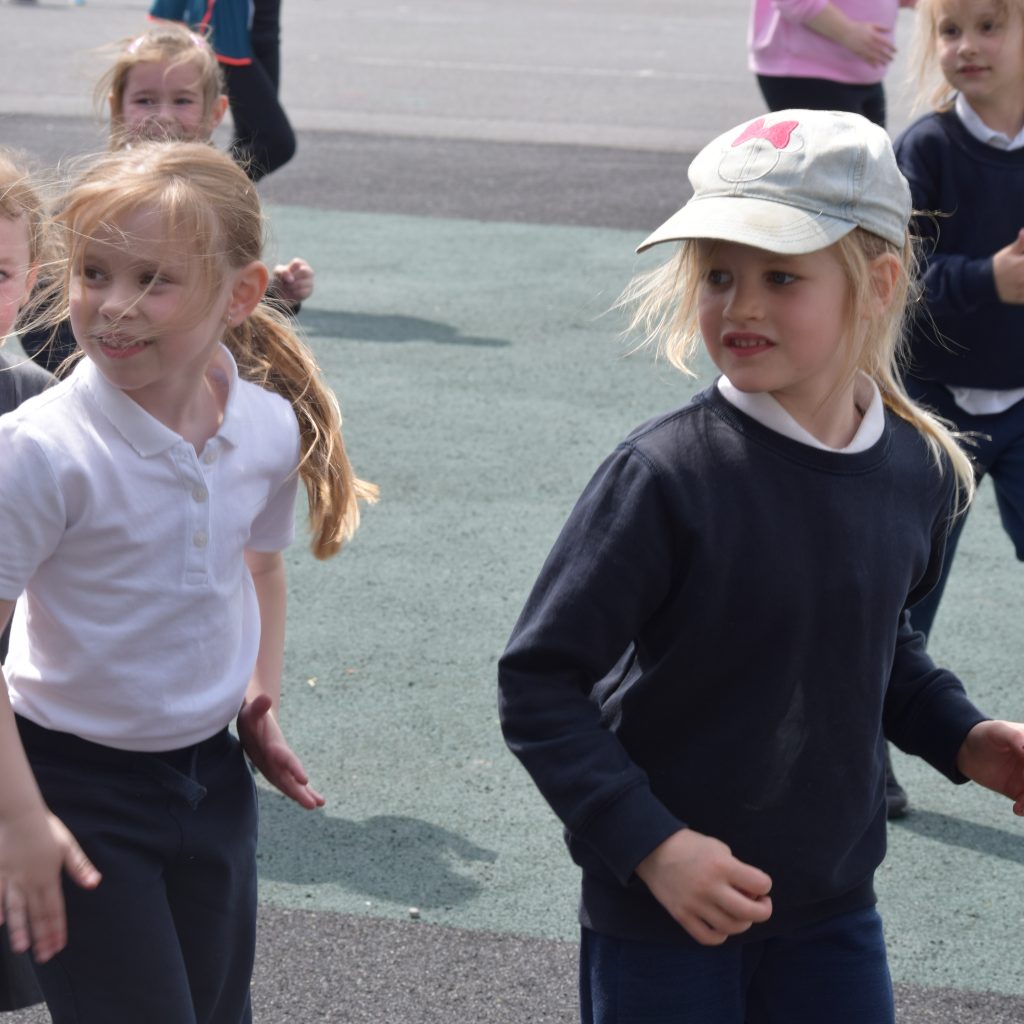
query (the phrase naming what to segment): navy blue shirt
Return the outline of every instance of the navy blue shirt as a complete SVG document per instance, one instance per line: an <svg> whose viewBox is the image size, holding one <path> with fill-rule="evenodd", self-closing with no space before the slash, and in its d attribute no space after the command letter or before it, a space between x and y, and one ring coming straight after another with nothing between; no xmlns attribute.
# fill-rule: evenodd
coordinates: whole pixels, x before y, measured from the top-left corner
<svg viewBox="0 0 1024 1024"><path fill-rule="evenodd" d="M882 730L903 749L922 756L954 781L963 781L954 761L967 731L982 719L954 675L935 666L905 612L937 579L951 510L952 472L940 469L916 428L888 412L882 438L864 452L849 454L816 449L776 433L733 408L713 386L683 408L640 427L607 458L580 497L541 572L499 664L500 716L506 739L564 824L571 853L583 870L582 922L595 930L628 938L693 942L634 876L635 866L663 840L686 825L726 842L737 857L772 876L773 917L730 942L756 938L874 903L872 878L886 845Z"/></svg>
<svg viewBox="0 0 1024 1024"><path fill-rule="evenodd" d="M906 129L894 143L897 160L910 185L915 212L914 231L923 239L924 281L927 315L917 316L913 330L910 373L917 378L949 385L1000 390L1024 387L1024 306L1000 302L996 291L992 255L1015 240L1024 222L1024 150L1004 151L977 140L965 128L953 110L925 116Z"/></svg>

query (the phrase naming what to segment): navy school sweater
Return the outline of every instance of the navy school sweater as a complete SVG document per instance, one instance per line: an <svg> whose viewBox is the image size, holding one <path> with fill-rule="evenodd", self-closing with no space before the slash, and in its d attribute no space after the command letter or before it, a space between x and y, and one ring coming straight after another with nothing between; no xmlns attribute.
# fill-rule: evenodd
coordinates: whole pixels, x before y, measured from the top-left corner
<svg viewBox="0 0 1024 1024"><path fill-rule="evenodd" d="M772 876L773 917L730 941L747 941L873 904L872 878L886 847L882 733L960 783L955 758L967 731L985 717L969 702L956 676L935 666L904 613L937 579L951 513L951 471L940 472L916 429L888 412L882 439L861 454L841 454L812 448L777 434L735 409L712 386L683 408L640 427L607 458L578 500L536 582L499 665L500 717L506 740L563 823L571 854L583 871L581 923L607 935L693 943L634 875L636 864L672 833L686 825L728 843L735 855Z"/></svg>
<svg viewBox="0 0 1024 1024"><path fill-rule="evenodd" d="M980 142L969 133L953 110L923 116L900 135L894 145L900 168L909 181L915 211L914 230L923 240L923 277L927 314L916 317L912 339L910 374L921 379L956 386L996 389L1024 388L1024 305L1002 304L996 292L991 256L1014 240L1024 224L1024 150L1004 151Z"/></svg>

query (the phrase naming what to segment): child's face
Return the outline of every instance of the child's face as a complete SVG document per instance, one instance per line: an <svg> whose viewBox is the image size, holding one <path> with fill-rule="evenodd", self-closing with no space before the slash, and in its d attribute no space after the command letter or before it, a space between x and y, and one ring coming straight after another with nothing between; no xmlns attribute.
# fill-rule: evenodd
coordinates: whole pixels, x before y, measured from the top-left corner
<svg viewBox="0 0 1024 1024"><path fill-rule="evenodd" d="M162 61L138 63L128 72L123 93L121 123L123 131L130 137L156 140L207 141L223 116L225 103L218 102L213 111L206 111L200 73L194 63Z"/></svg>
<svg viewBox="0 0 1024 1024"><path fill-rule="evenodd" d="M1024 20L1012 10L1003 11L990 0L946 0L937 10L936 31L936 45L941 69L949 84L961 92L975 110L981 114L995 102L1008 96L1024 97Z"/></svg>
<svg viewBox="0 0 1024 1024"><path fill-rule="evenodd" d="M145 408L150 408L149 399L161 389L198 387L220 340L231 297L230 275L213 296L210 308L197 323L194 315L195 284L185 243L168 245L163 219L142 209L125 215L114 225L100 228L84 246L83 259L73 264L69 293L71 326L81 348L111 383L125 391Z"/></svg>
<svg viewBox="0 0 1024 1024"><path fill-rule="evenodd" d="M28 299L36 276L35 269L31 263L31 258L28 220L23 216L11 220L0 213L0 341L11 332L19 311Z"/></svg>
<svg viewBox="0 0 1024 1024"><path fill-rule="evenodd" d="M799 411L813 411L834 394L849 370L849 287L845 272L833 247L802 256L780 255L737 243L700 240L698 250L702 270L698 296L698 320L705 345L715 365L741 392L769 392L800 420Z"/></svg>

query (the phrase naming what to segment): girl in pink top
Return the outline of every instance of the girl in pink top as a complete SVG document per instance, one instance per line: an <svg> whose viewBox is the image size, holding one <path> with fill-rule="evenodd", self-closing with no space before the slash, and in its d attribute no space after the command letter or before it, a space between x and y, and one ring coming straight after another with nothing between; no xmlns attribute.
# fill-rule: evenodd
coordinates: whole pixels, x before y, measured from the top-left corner
<svg viewBox="0 0 1024 1024"><path fill-rule="evenodd" d="M894 55L893 31L899 7L914 7L915 0L754 0L749 29L749 67L754 71L768 107L773 111L790 108L829 109L858 112L884 127L886 112L882 78Z"/></svg>

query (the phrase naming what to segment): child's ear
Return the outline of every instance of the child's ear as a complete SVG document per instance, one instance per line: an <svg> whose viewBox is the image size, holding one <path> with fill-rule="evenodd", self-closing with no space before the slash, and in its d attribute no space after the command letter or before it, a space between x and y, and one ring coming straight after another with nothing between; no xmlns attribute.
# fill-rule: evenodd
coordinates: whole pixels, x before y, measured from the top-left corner
<svg viewBox="0 0 1024 1024"><path fill-rule="evenodd" d="M210 130L211 132L218 127L223 119L228 108L229 101L226 95L220 93L215 100L210 112Z"/></svg>
<svg viewBox="0 0 1024 1024"><path fill-rule="evenodd" d="M894 253L886 252L872 259L868 265L868 272L871 283L872 297L870 312L871 318L884 313L893 301L902 273L902 265L899 259Z"/></svg>
<svg viewBox="0 0 1024 1024"><path fill-rule="evenodd" d="M265 293L269 279L269 271L261 261L254 261L237 271L232 288L227 317L229 323L236 325L251 314Z"/></svg>

